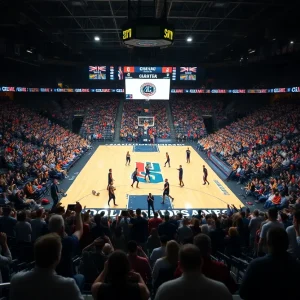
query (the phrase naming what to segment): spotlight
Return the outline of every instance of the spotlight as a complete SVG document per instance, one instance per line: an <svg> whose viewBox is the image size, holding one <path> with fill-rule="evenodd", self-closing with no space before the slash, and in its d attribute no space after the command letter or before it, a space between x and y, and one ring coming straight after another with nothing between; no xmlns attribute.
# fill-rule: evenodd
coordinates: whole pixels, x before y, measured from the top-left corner
<svg viewBox="0 0 300 300"><path fill-rule="evenodd" d="M193 40L193 38L192 37L188 37L187 40L187 42L192 42Z"/></svg>
<svg viewBox="0 0 300 300"><path fill-rule="evenodd" d="M27 51L26 49L26 52L32 54L33 53L32 50L28 49Z"/></svg>
<svg viewBox="0 0 300 300"><path fill-rule="evenodd" d="M96 41L100 41L100 37L99 36L95 36L94 39Z"/></svg>
<svg viewBox="0 0 300 300"><path fill-rule="evenodd" d="M294 44L294 41L290 41L290 44Z"/></svg>

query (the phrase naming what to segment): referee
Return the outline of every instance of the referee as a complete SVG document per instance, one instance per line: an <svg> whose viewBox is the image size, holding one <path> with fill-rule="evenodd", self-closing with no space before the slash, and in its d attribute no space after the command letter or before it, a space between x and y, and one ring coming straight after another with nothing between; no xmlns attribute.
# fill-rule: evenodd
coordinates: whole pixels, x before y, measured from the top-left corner
<svg viewBox="0 0 300 300"><path fill-rule="evenodd" d="M180 187L183 187L184 186L183 179L183 169L181 164L179 167L179 169L177 169L179 172L179 183Z"/></svg>
<svg viewBox="0 0 300 300"><path fill-rule="evenodd" d="M186 153L186 157L187 163L190 163L190 156L191 152L189 148L187 148Z"/></svg>

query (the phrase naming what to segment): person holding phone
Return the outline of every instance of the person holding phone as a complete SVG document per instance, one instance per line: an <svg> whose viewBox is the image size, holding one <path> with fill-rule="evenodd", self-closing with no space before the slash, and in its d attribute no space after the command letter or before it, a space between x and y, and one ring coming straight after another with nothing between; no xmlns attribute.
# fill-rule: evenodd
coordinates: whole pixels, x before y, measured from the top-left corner
<svg viewBox="0 0 300 300"><path fill-rule="evenodd" d="M148 208L148 217L150 220L150 208L152 208L153 214L153 216L155 212L154 207L154 197L150 192L147 198Z"/></svg>

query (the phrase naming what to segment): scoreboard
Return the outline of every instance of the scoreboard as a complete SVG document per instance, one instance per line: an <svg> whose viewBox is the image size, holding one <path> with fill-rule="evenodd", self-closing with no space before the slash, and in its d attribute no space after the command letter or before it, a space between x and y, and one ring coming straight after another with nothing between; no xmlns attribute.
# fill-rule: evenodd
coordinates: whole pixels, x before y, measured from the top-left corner
<svg viewBox="0 0 300 300"><path fill-rule="evenodd" d="M125 92L127 100L139 100L143 99L154 100L169 100L170 92L170 81L172 77L173 69L172 67L164 66L160 67L134 66L124 66L123 71L124 71L125 85Z"/></svg>
<svg viewBox="0 0 300 300"><path fill-rule="evenodd" d="M146 79L170 79L172 76L173 67L152 67L132 66L126 66L122 69L124 70L124 75L125 79L133 78Z"/></svg>

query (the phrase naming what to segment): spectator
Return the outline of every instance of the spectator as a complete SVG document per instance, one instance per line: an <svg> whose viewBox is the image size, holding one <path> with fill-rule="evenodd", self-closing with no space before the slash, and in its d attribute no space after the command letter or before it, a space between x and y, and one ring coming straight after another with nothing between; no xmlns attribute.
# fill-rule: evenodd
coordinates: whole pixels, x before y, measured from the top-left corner
<svg viewBox="0 0 300 300"><path fill-rule="evenodd" d="M136 217L131 217L130 222L132 224L131 231L131 239L135 241L144 249L146 249L146 244L148 236L148 223L146 219L141 216L141 209L137 209L136 212Z"/></svg>
<svg viewBox="0 0 300 300"><path fill-rule="evenodd" d="M150 281L151 279L151 269L147 256L144 252L141 247L138 247L137 243L134 241L129 241L128 244L128 259L130 263L131 269L140 274L143 279L146 283Z"/></svg>
<svg viewBox="0 0 300 300"><path fill-rule="evenodd" d="M284 227L282 223L281 223L277 220L278 216L278 213L276 208L270 208L268 211L268 222L262 226L261 233L260 231L260 236L258 248L258 252L260 253L262 252L267 253L266 240L267 242L267 235L268 231L272 228L276 228L278 227L282 228Z"/></svg>
<svg viewBox="0 0 300 300"><path fill-rule="evenodd" d="M17 222L15 227L16 233L16 239L18 243L30 243L31 241L31 236L32 230L31 225L30 223L26 221L26 213L25 211L21 211L18 213Z"/></svg>
<svg viewBox="0 0 300 300"><path fill-rule="evenodd" d="M200 233L201 233L200 223L199 219L195 218L193 218L192 222L194 224L189 227L191 228L193 235L193 237Z"/></svg>
<svg viewBox="0 0 300 300"><path fill-rule="evenodd" d="M256 233L258 229L259 229L261 224L263 220L262 217L259 216L259 211L256 209L255 209L252 214L252 218L251 218L249 223L250 239L250 247L252 247L253 248L255 244Z"/></svg>
<svg viewBox="0 0 300 300"><path fill-rule="evenodd" d="M287 251L289 243L288 235L283 228L274 226L269 229L267 233L267 245L269 254L267 256L253 260L250 264L244 276L240 289L240 295L243 300L254 300L271 299L275 300L288 299L294 299L298 293L298 275L300 271L300 263L289 255ZM283 274L285 275L280 277L280 284L276 285L276 288L265 288L268 287L272 287L278 280L278 274Z"/></svg>
<svg viewBox="0 0 300 300"><path fill-rule="evenodd" d="M21 272L17 273L11 280L10 293L10 299L14 300L25 299L23 300L42 299L46 300L54 299L58 300L73 299L83 300L79 290L73 279L63 277L56 275L55 270L60 260L62 247L59 235L53 234L49 234L39 238L36 242L34 248L36 266L32 271Z"/></svg>
<svg viewBox="0 0 300 300"><path fill-rule="evenodd" d="M31 238L33 242L39 237L46 232L46 223L43 217L44 213L44 209L42 208L40 208L36 211L35 218L30 222L32 230Z"/></svg>
<svg viewBox="0 0 300 300"><path fill-rule="evenodd" d="M201 299L220 300L218 299L226 300L233 299L227 288L220 282L215 281L205 277L202 273L202 258L200 250L195 245L187 244L182 247L179 254L179 263L183 273L182 277L166 282L160 286L155 297L155 300L166 300L193 299L197 295L201 295Z"/></svg>
<svg viewBox="0 0 300 300"><path fill-rule="evenodd" d="M193 237L193 233L192 229L188 226L189 222L190 221L186 218L185 217L182 221L182 226L178 228L178 239L179 243L183 244L185 241L191 239Z"/></svg>
<svg viewBox="0 0 300 300"><path fill-rule="evenodd" d="M95 240L89 245L83 249L82 253L81 268L80 266L81 272L84 276L87 283L93 283L99 274L103 271L105 263L107 260L108 256L104 254L102 250L105 245L105 240L101 238L98 238Z"/></svg>
<svg viewBox="0 0 300 300"><path fill-rule="evenodd" d="M0 247L1 245L0 254L0 283L2 283L3 282L2 277L2 269L5 268L6 268L11 264L12 260L12 256L9 248L7 244L7 237L5 233L1 232L0 233Z"/></svg>
<svg viewBox="0 0 300 300"><path fill-rule="evenodd" d="M56 268L56 272L60 275L65 277L69 277L74 278L76 282L80 289L83 287L84 277L80 274L74 274L73 263L72 259L77 252L79 248L79 241L82 235L83 229L81 213L82 209L80 203L76 202L75 211L75 216L76 220L75 222L76 226L75 231L71 236L66 235L65 231L65 227L64 220L61 215L54 215L50 217L49 224L49 231L58 234L61 238L62 249L61 256L59 263Z"/></svg>
<svg viewBox="0 0 300 300"><path fill-rule="evenodd" d="M158 217L158 213L156 212L154 213L154 217L148 220L148 224L149 234L153 228L158 229L158 226L162 223L162 219Z"/></svg>
<svg viewBox="0 0 300 300"><path fill-rule="evenodd" d="M3 216L0 217L0 232L4 232L8 237L15 237L15 226L17 222L17 220L13 217L10 215L15 215L15 213L11 208L11 207L6 206L8 207L3 207Z"/></svg>
<svg viewBox="0 0 300 300"><path fill-rule="evenodd" d="M127 241L125 236L123 232L123 230L121 226L117 226L114 231L112 239L112 244L113 242L114 249L119 250L123 250L121 251L127 252Z"/></svg>
<svg viewBox="0 0 300 300"><path fill-rule="evenodd" d="M153 249L154 249L160 246L160 237L159 237L157 229L153 228L149 237L148 238L147 243L147 247L149 255L152 253Z"/></svg>
<svg viewBox="0 0 300 300"><path fill-rule="evenodd" d="M225 238L225 253L226 255L231 256L240 257L241 253L241 241L240 236L236 227L230 227L228 232L228 236L226 237Z"/></svg>
<svg viewBox="0 0 300 300"><path fill-rule="evenodd" d="M154 265L157 260L165 256L166 252L166 247L168 240L166 236L161 236L160 239L160 247L153 249L153 250L150 257L150 261L152 266Z"/></svg>
<svg viewBox="0 0 300 300"><path fill-rule="evenodd" d="M158 232L160 236L164 235L167 236L168 240L176 239L177 227L172 223L171 223L169 215L165 215L164 220L164 222L159 225L158 228Z"/></svg>
<svg viewBox="0 0 300 300"><path fill-rule="evenodd" d="M233 294L237 291L237 285L233 279L227 266L221 262L215 261L211 259L212 245L210 237L205 234L199 234L194 237L194 242L193 240L194 245L198 247L201 253L203 259L202 272L205 276L213 280L221 282L226 285L229 291ZM182 276L182 271L178 265L175 274L176 278Z"/></svg>
<svg viewBox="0 0 300 300"><path fill-rule="evenodd" d="M300 259L300 214L300 210L298 210L294 213L293 220L293 225L286 228L286 231L288 235L289 241L289 247L287 251L289 253L295 258Z"/></svg>
<svg viewBox="0 0 300 300"><path fill-rule="evenodd" d="M176 241L172 240L167 242L166 249L166 256L163 257L158 259L155 264L153 270L153 285L155 292L159 287L160 285L165 282L174 278L174 273L176 269L178 261L179 245Z"/></svg>
<svg viewBox="0 0 300 300"><path fill-rule="evenodd" d="M92 292L94 300L126 299L137 300L148 300L150 294L148 289L140 274L130 271L130 264L128 259L125 253L118 250L111 254L106 263L103 271L98 277L92 287Z"/></svg>

